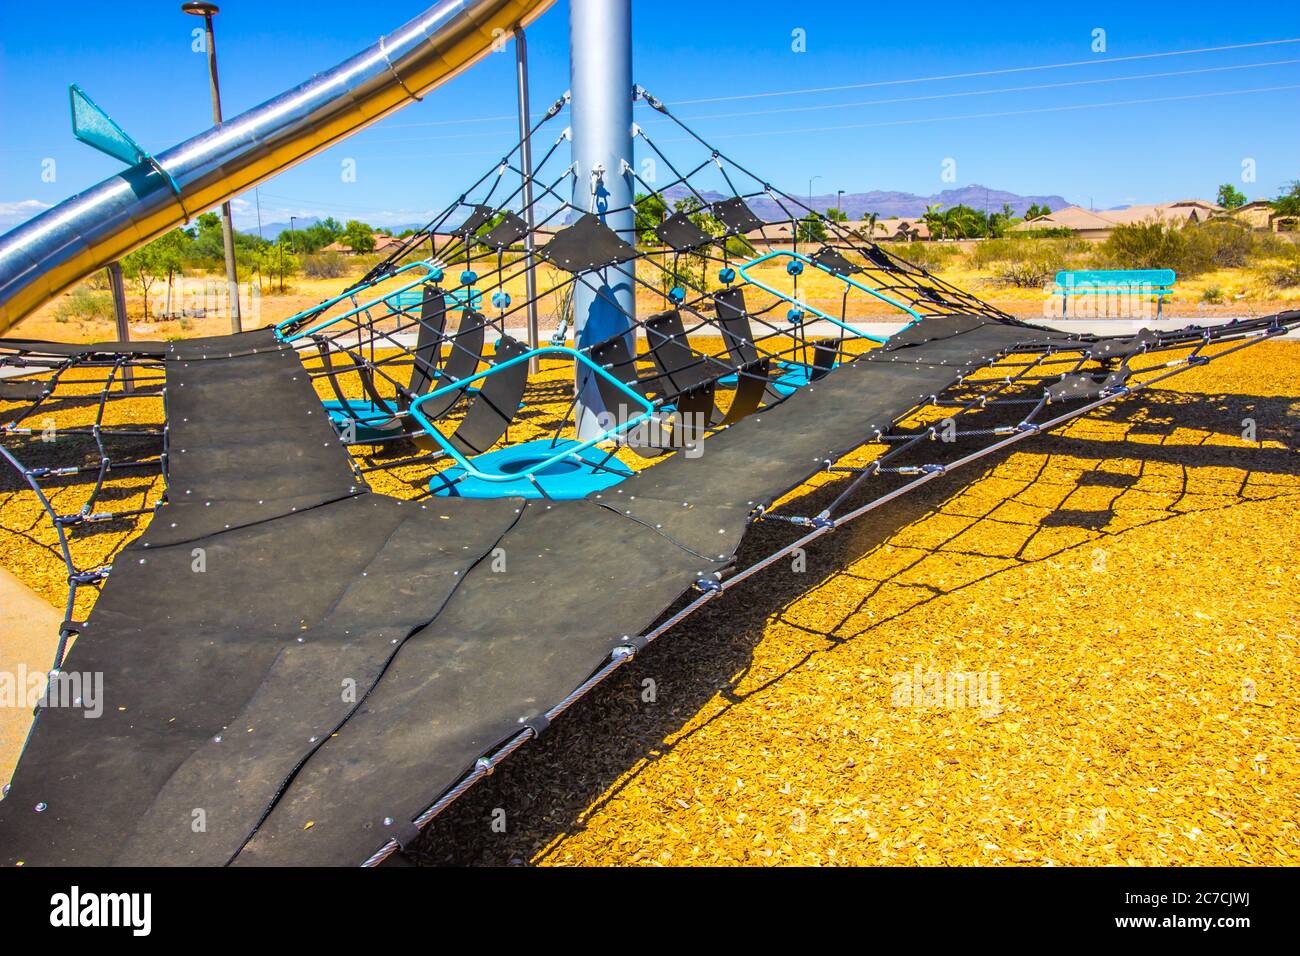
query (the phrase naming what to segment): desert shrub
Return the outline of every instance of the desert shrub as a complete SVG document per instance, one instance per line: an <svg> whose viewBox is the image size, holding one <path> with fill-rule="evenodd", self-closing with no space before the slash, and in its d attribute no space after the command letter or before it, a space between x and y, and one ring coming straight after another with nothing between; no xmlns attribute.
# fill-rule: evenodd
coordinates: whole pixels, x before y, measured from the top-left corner
<svg viewBox="0 0 1300 956"><path fill-rule="evenodd" d="M302 272L310 278L339 278L347 273L347 264L343 256L337 252L322 252L304 257L302 264Z"/></svg>
<svg viewBox="0 0 1300 956"><path fill-rule="evenodd" d="M926 242L914 242L910 243L888 243L884 245L890 252L909 262L927 269L941 268L950 263L960 254L960 249L954 245Z"/></svg>
<svg viewBox="0 0 1300 956"><path fill-rule="evenodd" d="M1254 238L1249 226L1230 220L1214 220L1206 223L1182 227L1186 242L1181 271L1188 274L1216 269L1239 268L1245 265L1253 247Z"/></svg>
<svg viewBox="0 0 1300 956"><path fill-rule="evenodd" d="M1261 271L1265 283L1275 288L1294 288L1300 286L1300 248L1290 243L1283 243L1290 248L1281 250L1278 256L1264 265Z"/></svg>
<svg viewBox="0 0 1300 956"><path fill-rule="evenodd" d="M1024 230L1018 230L1018 236L1028 239L1071 239L1079 241L1072 230L1066 227L1045 228Z"/></svg>
<svg viewBox="0 0 1300 956"><path fill-rule="evenodd" d="M1105 241L1096 250L1097 264L1104 268L1125 269L1149 269L1172 268L1179 272L1186 249L1186 239L1182 230L1163 222L1153 220L1135 224L1116 226Z"/></svg>
<svg viewBox="0 0 1300 956"><path fill-rule="evenodd" d="M1040 288L1052 281L1058 271L1066 267L1066 255L1058 245L1042 242L1035 242L1017 258L1003 261L994 273L997 280L1008 285L1024 288Z"/></svg>
<svg viewBox="0 0 1300 956"><path fill-rule="evenodd" d="M84 321L88 320L112 318L114 313L111 293L93 289L85 285L78 285L55 306L54 317L57 322L67 322L74 319Z"/></svg>
<svg viewBox="0 0 1300 956"><path fill-rule="evenodd" d="M689 255L675 256L662 268L660 276L660 288L666 293L675 286L681 286L688 290L694 288L704 288L707 281L707 261L704 257Z"/></svg>
<svg viewBox="0 0 1300 956"><path fill-rule="evenodd" d="M1297 249L1296 244L1280 235L1272 232L1258 232L1253 234L1253 243L1250 255L1251 260L1265 260L1286 257Z"/></svg>
<svg viewBox="0 0 1300 956"><path fill-rule="evenodd" d="M1201 295L1201 301L1208 304L1218 304L1224 302L1224 294L1222 289L1217 286L1204 289Z"/></svg>
<svg viewBox="0 0 1300 956"><path fill-rule="evenodd" d="M1263 238L1241 223L1224 219L1216 219L1205 223L1176 225L1154 220L1136 224L1117 226L1097 251L1098 264L1108 268L1127 269L1146 269L1169 268L1181 275L1193 275L1217 269L1244 267Z"/></svg>
<svg viewBox="0 0 1300 956"><path fill-rule="evenodd" d="M1047 239L1016 236L986 240L975 244L968 255L969 264L976 269L987 269L997 264L1024 262L1035 258L1041 262L1052 256L1061 262L1060 268L1065 268L1071 260L1090 246L1086 241L1074 237Z"/></svg>

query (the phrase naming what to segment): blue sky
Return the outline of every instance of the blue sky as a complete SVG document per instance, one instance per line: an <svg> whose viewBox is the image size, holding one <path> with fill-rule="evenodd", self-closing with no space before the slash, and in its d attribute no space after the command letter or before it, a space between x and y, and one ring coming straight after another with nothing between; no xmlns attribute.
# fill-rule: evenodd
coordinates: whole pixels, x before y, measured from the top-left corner
<svg viewBox="0 0 1300 956"><path fill-rule="evenodd" d="M1056 194L1096 208L1197 196L1212 198L1217 184L1232 180L1251 198L1269 197L1300 174L1300 41L1199 53L1178 52L1300 38L1300 4L1023 4L814 2L634 0L636 77L724 150L791 193L804 194L815 175L817 193L890 189L925 194L972 183L1028 194ZM66 87L76 81L147 149L161 150L206 127L210 112L204 56L192 52L190 31L201 22L179 12L179 1L85 4L52 25L58 7L0 0L0 229L115 173L119 164L71 138ZM513 56L510 50L487 60L412 106L264 184L259 198L265 223L309 214L365 219L381 225L421 221L454 197L513 143ZM421 0L358 4L336 0L225 0L216 25L226 116L233 116L345 58L424 9ZM530 31L534 108L541 110L568 87L567 3L561 0ZM238 226L256 224L251 192L235 203ZM356 183L339 181L344 158L356 160ZM791 49L794 30L806 31L806 53ZM46 158L57 161L55 182L41 180ZM1095 29L1105 30L1105 53L1092 52ZM1253 159L1256 181L1242 182L1242 162ZM941 179L946 159L955 160L955 183Z"/></svg>

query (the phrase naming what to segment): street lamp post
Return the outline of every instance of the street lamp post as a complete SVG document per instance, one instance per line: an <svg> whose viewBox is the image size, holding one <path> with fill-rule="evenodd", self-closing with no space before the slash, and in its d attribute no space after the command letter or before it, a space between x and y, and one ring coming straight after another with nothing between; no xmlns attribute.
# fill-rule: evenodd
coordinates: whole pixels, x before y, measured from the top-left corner
<svg viewBox="0 0 1300 956"><path fill-rule="evenodd" d="M520 163L523 213L527 229L525 241L526 279L528 342L530 349L536 350L539 345L537 289L534 265L536 228L534 204L532 157L530 135L531 127L529 77L526 37L523 27L516 27L515 34L516 69L518 103L518 119L520 135ZM537 374L540 368L538 357L529 359L529 374Z"/></svg>
<svg viewBox="0 0 1300 956"><path fill-rule="evenodd" d="M220 10L216 4L199 0L189 0L180 6L183 13L204 17L214 125L221 126L222 118L213 26L213 18ZM228 295L232 332L237 333L242 330L230 204L228 200L221 205L224 254L228 288Z"/></svg>
<svg viewBox="0 0 1300 956"><path fill-rule="evenodd" d="M810 178L808 186L808 193L809 201L808 205L811 211L813 205L813 186L815 181L824 178L820 175L816 175Z"/></svg>

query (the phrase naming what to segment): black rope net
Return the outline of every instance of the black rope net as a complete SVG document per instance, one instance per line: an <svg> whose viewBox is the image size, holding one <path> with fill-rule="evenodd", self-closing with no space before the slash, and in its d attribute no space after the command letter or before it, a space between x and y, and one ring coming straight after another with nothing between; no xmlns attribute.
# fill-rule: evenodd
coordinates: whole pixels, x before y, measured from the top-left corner
<svg viewBox="0 0 1300 956"><path fill-rule="evenodd" d="M0 460L8 466L0 469L0 530L18 540L22 566L12 568L54 603L61 597L66 616L53 664L59 667L69 639L89 612L111 570L112 557L143 530L165 495L167 478L166 430L163 403L165 379L161 360L147 353L130 351L130 346L103 350L0 341Z"/></svg>
<svg viewBox="0 0 1300 956"><path fill-rule="evenodd" d="M562 344L574 323L575 291L581 289L610 308L632 332L574 344L657 409L653 439L624 434L600 465L623 474L641 460L703 440L875 344L852 326L860 319L906 320L972 314L1015 324L1015 319L780 191L701 139L652 95L638 88L635 96L659 115L681 149L671 154L641 125L634 130L640 162L618 173L632 178L637 198L631 208L607 205L597 182L582 184L567 151L568 129L551 136L549 127L567 103L558 99L526 140L537 158L530 177L521 169L522 141L427 225L411 235L340 297L297 317L284 330L312 353L307 360L366 476L386 471L399 483L429 486L429 475L448 466L447 449L412 412L416 405L459 449L483 453L499 440L550 438L555 445L575 435L575 394L555 372L573 360L535 359L529 389L543 392L525 411L510 407L518 387L487 388L487 379L467 383L457 394L418 401L521 353L530 323L539 319L552 344ZM632 234L616 234L602 220L629 211L635 218ZM611 290L622 281L635 290L635 315ZM622 408L615 422L631 417L623 396L612 393ZM761 219L751 205L777 212L779 219ZM763 266L746 265L766 253L775 258Z"/></svg>

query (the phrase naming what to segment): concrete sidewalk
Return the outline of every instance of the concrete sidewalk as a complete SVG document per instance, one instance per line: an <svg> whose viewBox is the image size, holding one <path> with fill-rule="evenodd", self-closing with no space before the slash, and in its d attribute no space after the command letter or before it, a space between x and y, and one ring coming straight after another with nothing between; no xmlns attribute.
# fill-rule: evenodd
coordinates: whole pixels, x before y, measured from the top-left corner
<svg viewBox="0 0 1300 956"><path fill-rule="evenodd" d="M5 569L0 566L0 680L8 684L0 700L0 786L9 782L33 720L33 712L26 698L28 676L47 673L53 662L63 615Z"/></svg>

